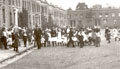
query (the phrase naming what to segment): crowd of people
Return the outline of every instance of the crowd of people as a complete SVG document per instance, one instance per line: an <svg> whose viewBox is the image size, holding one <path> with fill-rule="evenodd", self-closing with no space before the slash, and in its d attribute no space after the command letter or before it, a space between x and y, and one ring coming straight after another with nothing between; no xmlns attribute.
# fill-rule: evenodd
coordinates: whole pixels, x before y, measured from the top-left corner
<svg viewBox="0 0 120 69"><path fill-rule="evenodd" d="M9 29L8 29L5 27L3 27L0 31L0 48L3 49L7 50L11 48L13 48L14 51L19 52L19 45L20 47L22 42L20 41L23 41L24 45L25 48L27 45L27 41L31 42L28 40L28 37L29 39L32 34L28 31L27 30L25 27L23 29L19 27L13 27ZM31 34L31 35L30 36L30 34Z"/></svg>
<svg viewBox="0 0 120 69"><path fill-rule="evenodd" d="M38 49L41 49L41 47L56 46L64 46L71 47L69 46L73 47L78 46L81 48L82 48L87 45L89 46L94 45L92 46L100 47L101 38L101 34L100 27L98 26L96 26L92 28L91 27L78 29L70 28L69 27L63 28L54 27L50 29L47 28L44 30L40 28L36 25L36 28L31 30L28 29L24 27L25 28L16 27L10 28L12 29L3 28L1 29L0 44L0 48L7 50L7 49L12 48L13 48L14 51L19 52L19 48L22 44L22 42L24 43L24 47L27 47L29 43L30 44L34 44L32 45L37 46ZM113 29L114 34L111 34L110 29L107 27L106 26L105 33L105 37L109 44L111 41L110 42L111 36L115 35L114 36L115 40L115 42L118 38L120 41L119 34L120 31L116 29Z"/></svg>

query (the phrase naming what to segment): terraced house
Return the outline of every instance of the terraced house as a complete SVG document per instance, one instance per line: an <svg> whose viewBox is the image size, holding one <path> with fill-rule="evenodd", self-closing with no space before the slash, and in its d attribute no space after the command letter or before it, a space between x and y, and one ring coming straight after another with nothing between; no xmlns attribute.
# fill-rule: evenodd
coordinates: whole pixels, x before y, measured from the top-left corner
<svg viewBox="0 0 120 69"><path fill-rule="evenodd" d="M18 14L23 13L24 9L27 13L27 15L25 14L26 16L25 17L27 18L25 24L29 26L28 27L32 28L33 29L37 24L40 27L42 27L42 24L46 22L47 23L49 23L50 19L52 20L52 22L60 27L66 26L67 24L67 11L62 9L62 8L59 7L48 3L46 0L42 1L44 0L0 0L0 16L1 14L0 19L0 27L1 27L5 26L9 28L9 27L13 26L17 26L21 25L22 20L20 19L20 15ZM50 17L51 15L51 18Z"/></svg>

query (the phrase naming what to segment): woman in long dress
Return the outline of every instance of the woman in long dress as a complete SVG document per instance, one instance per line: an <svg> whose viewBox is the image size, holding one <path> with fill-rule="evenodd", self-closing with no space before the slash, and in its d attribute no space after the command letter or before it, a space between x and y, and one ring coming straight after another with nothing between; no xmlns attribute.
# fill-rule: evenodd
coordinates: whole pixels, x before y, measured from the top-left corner
<svg viewBox="0 0 120 69"><path fill-rule="evenodd" d="M58 34L57 41L58 45L61 45L62 39L61 29L58 30Z"/></svg>

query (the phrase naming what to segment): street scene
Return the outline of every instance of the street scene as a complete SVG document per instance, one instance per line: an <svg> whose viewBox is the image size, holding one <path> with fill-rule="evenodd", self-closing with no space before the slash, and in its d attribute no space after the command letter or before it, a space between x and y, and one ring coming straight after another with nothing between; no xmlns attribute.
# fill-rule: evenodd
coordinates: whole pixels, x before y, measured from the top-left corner
<svg viewBox="0 0 120 69"><path fill-rule="evenodd" d="M97 2L98 1L93 0L89 1L90 0L80 0L76 1L72 0L72 1L67 0L64 2L61 0L55 1L57 0L0 0L0 54L0 69L120 69L120 15L120 6L119 1L115 0L115 3L111 0L105 0L107 1L102 0Z"/></svg>

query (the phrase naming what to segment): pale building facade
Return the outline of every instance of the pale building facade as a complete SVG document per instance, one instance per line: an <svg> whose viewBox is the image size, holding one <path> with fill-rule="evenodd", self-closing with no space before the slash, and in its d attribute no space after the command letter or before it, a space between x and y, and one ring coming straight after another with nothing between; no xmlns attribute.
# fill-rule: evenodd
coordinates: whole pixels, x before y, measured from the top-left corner
<svg viewBox="0 0 120 69"><path fill-rule="evenodd" d="M62 27L66 25L65 23L67 23L67 11L60 8L54 5L49 4L47 1L37 0L0 0L0 16L1 14L0 19L0 27L4 27L3 26L10 28L12 26L17 25L19 25L15 23L19 23L18 20L18 13L22 12L22 10L23 8L27 10L28 14L28 25L29 25L28 27L33 29L37 24L40 27L42 27L42 16L44 16L46 21L46 22L50 23L48 22L49 20L49 15L50 13L53 19L53 23L59 26L60 27Z"/></svg>

